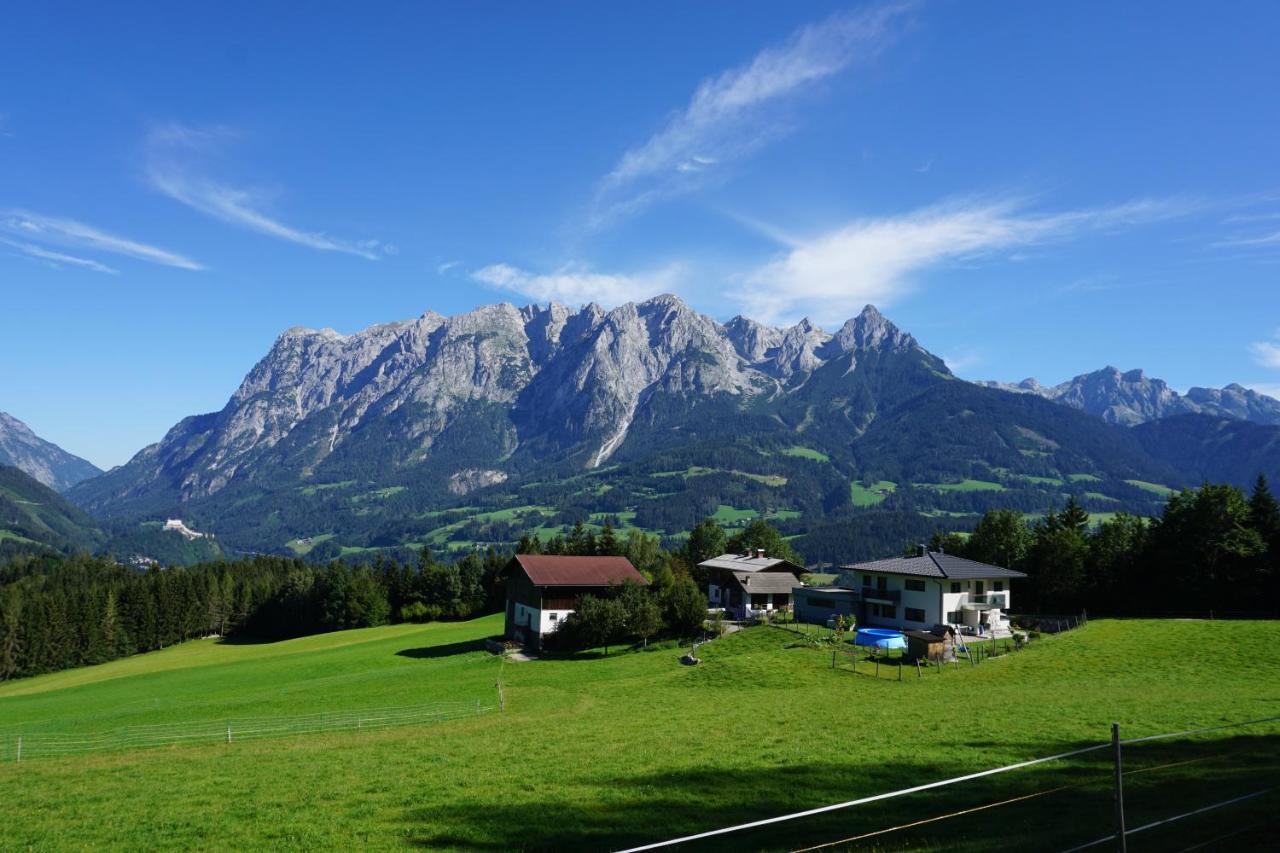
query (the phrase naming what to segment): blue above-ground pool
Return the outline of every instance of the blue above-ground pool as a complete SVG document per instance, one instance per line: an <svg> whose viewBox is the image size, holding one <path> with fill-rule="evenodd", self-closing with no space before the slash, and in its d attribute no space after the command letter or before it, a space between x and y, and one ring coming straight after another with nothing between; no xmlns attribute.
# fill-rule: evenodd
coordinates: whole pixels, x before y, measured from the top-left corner
<svg viewBox="0 0 1280 853"><path fill-rule="evenodd" d="M899 631L881 628L858 628L855 633L854 645L888 649L906 649L907 645L905 636Z"/></svg>

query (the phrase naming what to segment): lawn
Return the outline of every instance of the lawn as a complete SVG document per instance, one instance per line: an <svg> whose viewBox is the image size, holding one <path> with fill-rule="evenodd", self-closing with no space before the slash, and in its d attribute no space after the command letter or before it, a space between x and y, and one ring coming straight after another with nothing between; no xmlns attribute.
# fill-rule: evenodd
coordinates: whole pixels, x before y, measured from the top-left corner
<svg viewBox="0 0 1280 853"><path fill-rule="evenodd" d="M751 628L700 647L701 666L680 667L674 647L505 665L476 647L501 627L500 615L465 623L376 628L258 646L201 641L113 663L0 685L0 742L22 731L96 732L130 725L492 698L501 677L506 710L437 724L0 762L6 848L293 848L613 849L868 795L1099 742L1116 719L1128 737L1275 715L1280 704L1280 660L1258 652L1280 643L1280 623L1101 621L975 666L898 673L894 666L831 669L831 652L785 629ZM1018 796L1036 795L1025 801L875 838L876 849L1057 850L1109 833L1111 809L1105 751L1075 759L724 839L714 849L775 849L833 840ZM1275 784L1280 726L1272 725L1126 749L1129 826ZM1149 833L1142 850L1184 847L1274 815L1278 797L1272 795Z"/></svg>

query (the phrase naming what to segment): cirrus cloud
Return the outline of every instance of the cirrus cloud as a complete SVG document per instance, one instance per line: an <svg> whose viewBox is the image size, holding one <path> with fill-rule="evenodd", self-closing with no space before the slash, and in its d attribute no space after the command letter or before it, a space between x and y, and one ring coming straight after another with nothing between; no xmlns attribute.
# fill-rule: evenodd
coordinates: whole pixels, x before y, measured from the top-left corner
<svg viewBox="0 0 1280 853"><path fill-rule="evenodd" d="M206 215L245 229L317 250L341 252L372 260L395 253L395 248L374 239L358 240L340 239L320 232L306 231L286 224L264 212L266 194L258 190L234 186L215 180L206 171L210 161L216 159L225 145L237 138L237 134L225 127L199 128L172 122L152 128L146 143L146 173L150 185L161 193Z"/></svg>

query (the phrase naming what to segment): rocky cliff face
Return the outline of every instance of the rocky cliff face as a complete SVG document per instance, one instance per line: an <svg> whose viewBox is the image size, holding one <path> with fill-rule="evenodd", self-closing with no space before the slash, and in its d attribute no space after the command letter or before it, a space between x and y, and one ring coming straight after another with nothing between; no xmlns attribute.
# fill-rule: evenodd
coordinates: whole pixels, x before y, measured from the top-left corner
<svg viewBox="0 0 1280 853"><path fill-rule="evenodd" d="M1186 395L1179 395L1162 380L1146 376L1142 370L1121 371L1109 366L1101 370L1079 376L1055 386L1045 386L1032 378L1016 383L982 382L978 384L1016 393L1029 393L1062 403L1117 424L1132 426L1176 415L1205 414L1270 425L1280 424L1280 401L1234 384L1221 389L1191 388Z"/></svg>
<svg viewBox="0 0 1280 853"><path fill-rule="evenodd" d="M61 492L82 481L102 473L96 466L37 436L25 423L5 413L0 411L0 464L13 466L47 486Z"/></svg>
<svg viewBox="0 0 1280 853"><path fill-rule="evenodd" d="M245 479L302 479L339 459L364 471L427 464L458 493L504 478L521 459L566 458L587 469L602 465L625 444L638 417L650 422L669 407L713 400L740 407L752 400L786 394L820 368L846 358L845 372L854 371L865 353L917 354L939 363L870 305L832 336L807 321L782 330L739 317L723 325L690 309L678 297L666 295L607 311L597 307L489 305L451 318L429 312L414 320L380 325L352 334L294 328L283 333L218 413L188 418L125 465L83 490L79 497L92 507L153 492L170 494L180 501L207 497Z"/></svg>

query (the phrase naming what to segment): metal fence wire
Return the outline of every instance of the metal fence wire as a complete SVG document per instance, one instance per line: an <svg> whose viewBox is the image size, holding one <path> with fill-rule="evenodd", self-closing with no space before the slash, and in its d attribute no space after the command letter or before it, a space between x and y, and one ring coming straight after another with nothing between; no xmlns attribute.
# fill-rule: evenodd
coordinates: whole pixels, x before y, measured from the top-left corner
<svg viewBox="0 0 1280 853"><path fill-rule="evenodd" d="M1111 815L1093 814L1076 828L1085 833L1095 818L1097 835L1071 847L1070 851L1098 849L1126 850L1128 838L1165 826L1256 800L1280 789L1276 773L1280 767L1272 759L1262 774L1262 766L1243 771L1237 782L1247 783L1248 791L1229 793L1210 786L1205 790L1180 785L1180 797L1170 797L1142 791L1142 822L1126 820L1126 783L1188 765L1203 767L1214 759L1213 740L1197 740L1199 736L1280 723L1280 715L1264 718L1133 738L1122 739L1119 724L1113 724L1110 741L949 778L782 815L764 816L746 822L625 848L624 853L664 849L720 849L785 847L794 851L842 850L898 833L1044 797L1074 792L1084 795L1092 791L1108 799ZM871 823L853 835L826 835L832 827L807 826L820 817L959 785L971 787L978 780L1049 764L1063 769L1063 761L1087 757L1106 775L1076 774L1064 784L1062 775L1039 780L1052 786L1045 789L1006 790L996 801L932 810L922 804L909 809L910 820L882 823L870 813ZM1131 767L1124 764L1145 746L1161 743L1184 753L1146 756L1143 766ZM760 835L784 826L793 827L784 835ZM1245 830L1227 823L1232 832Z"/></svg>
<svg viewBox="0 0 1280 853"><path fill-rule="evenodd" d="M496 709L478 699L439 702L417 705L318 713L305 715L225 719L128 726L113 730L81 733L28 731L12 724L0 736L0 761L25 761L37 758L116 750L126 751L180 744L219 742L232 743L243 740L282 737L311 733L370 730L390 727L427 724L481 715Z"/></svg>

